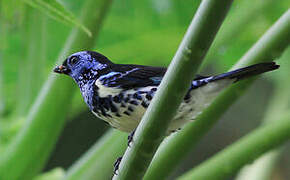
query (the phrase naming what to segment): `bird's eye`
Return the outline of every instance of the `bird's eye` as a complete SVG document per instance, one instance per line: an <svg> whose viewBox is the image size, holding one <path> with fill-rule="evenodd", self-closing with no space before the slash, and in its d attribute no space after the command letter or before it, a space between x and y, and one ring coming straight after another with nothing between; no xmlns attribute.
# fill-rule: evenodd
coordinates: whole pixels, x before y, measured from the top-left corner
<svg viewBox="0 0 290 180"><path fill-rule="evenodd" d="M73 65L77 63L79 59L75 56L73 56L72 58L71 56L70 63L72 65Z"/></svg>

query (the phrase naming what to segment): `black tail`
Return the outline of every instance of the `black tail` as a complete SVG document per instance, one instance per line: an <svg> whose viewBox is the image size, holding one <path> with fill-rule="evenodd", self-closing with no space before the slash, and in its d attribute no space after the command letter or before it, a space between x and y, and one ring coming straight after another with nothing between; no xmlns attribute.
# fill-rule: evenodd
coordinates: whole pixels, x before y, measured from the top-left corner
<svg viewBox="0 0 290 180"><path fill-rule="evenodd" d="M268 63L262 63L249 66L235 70L225 73L215 76L214 75L211 81L213 81L227 78L232 79L236 79L235 82L240 80L246 78L260 74L261 74L265 72L271 71L279 68L279 64L278 66L275 62L270 62Z"/></svg>
<svg viewBox="0 0 290 180"><path fill-rule="evenodd" d="M223 79L235 79L235 82L239 81L239 80L253 76L266 72L274 70L279 68L279 64L278 66L275 62L270 62L266 63L262 63L249 66L235 70L225 73L214 76L206 77L202 78L202 76L197 77L193 82L192 85L193 87L191 88L197 88L202 86L210 82L211 82Z"/></svg>

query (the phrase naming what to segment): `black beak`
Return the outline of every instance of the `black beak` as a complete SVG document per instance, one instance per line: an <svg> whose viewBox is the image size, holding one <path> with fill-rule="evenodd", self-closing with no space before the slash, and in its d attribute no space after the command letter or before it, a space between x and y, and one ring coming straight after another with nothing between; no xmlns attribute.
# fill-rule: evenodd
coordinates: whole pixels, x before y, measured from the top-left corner
<svg viewBox="0 0 290 180"><path fill-rule="evenodd" d="M69 72L68 68L66 66L62 65L55 67L53 71L60 74L68 74Z"/></svg>

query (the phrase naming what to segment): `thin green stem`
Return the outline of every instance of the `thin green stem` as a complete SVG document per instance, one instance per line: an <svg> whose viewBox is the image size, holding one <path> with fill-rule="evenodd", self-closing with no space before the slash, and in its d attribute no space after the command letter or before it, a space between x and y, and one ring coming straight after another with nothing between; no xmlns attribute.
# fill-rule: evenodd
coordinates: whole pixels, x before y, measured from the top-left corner
<svg viewBox="0 0 290 180"><path fill-rule="evenodd" d="M189 124L181 131L174 136L173 136L160 147L155 156L144 179L150 179L155 178L160 179L164 179L186 156L195 146L198 141L202 138L226 111L246 90L254 79L252 79L242 81L227 89L199 116L197 118L194 123ZM279 57L288 46L289 41L290 23L290 9L265 33L262 37L238 62L234 69L252 64L266 61L270 61ZM276 55L269 57L269 54ZM162 168L166 166L166 169Z"/></svg>
<svg viewBox="0 0 290 180"><path fill-rule="evenodd" d="M113 164L117 158L121 156L124 152L127 146L126 140L127 138L127 134L114 130L109 130L101 139L97 141L97 143L88 150L87 153L82 156L73 166L69 168L64 179L65 180L95 179L96 176L99 179L108 179L112 176L113 168Z"/></svg>
<svg viewBox="0 0 290 180"><path fill-rule="evenodd" d="M1 156L0 161L0 179L7 179L11 180L18 179L30 179L34 176L41 170L48 158L57 140L59 134L64 126L66 114L68 111L73 91L72 81L68 78L64 77L56 78L56 74L52 74L44 85L38 97L30 110L25 124L12 142ZM91 38L76 28L73 29L59 57L58 62L61 62L70 52L77 51L84 49L88 49L92 48L106 12L111 2L110 0L87 0L82 10L82 20L84 24L94 32Z"/></svg>
<svg viewBox="0 0 290 180"><path fill-rule="evenodd" d="M272 151L267 153L255 160L256 161L252 164L246 165L239 173L235 179L236 180L246 180L250 179L259 180L271 180L271 176L276 164L278 161L281 154L281 149L276 149ZM274 121L277 119L273 120Z"/></svg>
<svg viewBox="0 0 290 180"><path fill-rule="evenodd" d="M6 25L0 17L0 43L1 41L0 48L0 118L1 120L4 111L5 105L4 88L4 74L3 69L4 71L3 64L3 52L5 49L7 45L6 39L7 35L7 27ZM1 132L1 127L0 130Z"/></svg>
<svg viewBox="0 0 290 180"><path fill-rule="evenodd" d="M23 41L23 46L25 50L25 54L23 59L20 63L19 72L18 93L17 91L18 96L17 101L18 103L16 107L18 115L22 117L25 116L31 104L34 100L41 85L41 78L43 75L42 69L44 71L43 62L45 58L42 54L42 49L43 41L42 37L43 26L39 26L39 22L43 23L42 22L43 16L40 12L33 8L27 6L26 16L25 21L30 22L25 29L25 30L21 37L23 38L22 43Z"/></svg>
<svg viewBox="0 0 290 180"><path fill-rule="evenodd" d="M157 148L162 141L168 128L169 124L187 91L191 82L212 42L232 3L232 0L224 0L220 1L212 0L203 0L186 33L181 44L172 61L165 76L162 81L154 98L145 114L134 135L133 146L127 149L120 165L119 175L114 177L114 179L141 179L143 176Z"/></svg>
<svg viewBox="0 0 290 180"><path fill-rule="evenodd" d="M280 148L265 154L254 162L253 164L244 167L239 173L236 178L236 180L248 180L246 179L264 180L268 179L270 180L272 172L277 162L278 161L282 151L282 148ZM280 77L279 82L276 83L276 85L273 96L271 98L269 106L267 108L267 112L266 112L264 117L263 124L268 123L275 123L277 119L278 118L288 113L289 111L289 98L287 98L289 93L290 87L289 85L285 87L285 83L286 85L288 81L288 75L287 77L281 78ZM281 59L287 61L290 56L285 57L287 58ZM290 52L290 48L288 51Z"/></svg>
<svg viewBox="0 0 290 180"><path fill-rule="evenodd" d="M1 120L4 110L5 102L3 90L4 85L2 84L4 83L3 80L3 74L4 76L3 69L3 62L1 48L0 51L0 118ZM1 132L1 127L0 130ZM1 34L1 30L0 32Z"/></svg>
<svg viewBox="0 0 290 180"><path fill-rule="evenodd" d="M290 138L290 123L289 114L283 118L278 120L274 123L264 125L254 131L240 140L214 156L214 157L206 161L191 171L188 172L179 178L180 180L199 179L225 179L239 170L244 165L252 162L258 157L269 150L280 145Z"/></svg>

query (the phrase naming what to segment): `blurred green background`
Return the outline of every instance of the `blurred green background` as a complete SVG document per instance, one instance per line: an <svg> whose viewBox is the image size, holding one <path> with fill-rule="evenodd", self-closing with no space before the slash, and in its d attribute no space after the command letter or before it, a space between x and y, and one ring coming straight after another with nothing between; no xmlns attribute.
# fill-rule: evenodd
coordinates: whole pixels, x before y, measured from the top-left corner
<svg viewBox="0 0 290 180"><path fill-rule="evenodd" d="M21 128L26 119L29 110L56 63L57 57L72 27L51 18L44 13L24 3L20 0L0 0L0 11L0 154ZM141 0L137 1L129 0L114 1L104 21L93 50L100 52L110 58L113 62L165 66L169 64L201 0L180 1L174 0ZM273 99L273 94L279 94L280 89L290 89L288 78L290 74L290 49L288 48L277 62L282 66L278 71L262 75L242 98L230 108L226 114L202 141L172 176L172 179L208 158L260 125L262 120L269 114L268 105ZM259 38L289 7L289 0L258 0L254 1L246 0L242 1L235 1L213 44L200 73L206 75L223 72L230 68ZM109 127L102 121L93 116L88 110L81 98L79 91L75 87L75 95L70 109L70 113L66 114L67 118L67 123L44 170L47 171L58 167L69 168ZM290 179L290 159L289 155L290 145L288 142L280 155L271 177L278 180L283 179ZM80 0L60 0L62 4L77 17L84 1ZM288 102L287 107L290 111L290 98L286 96L281 99Z"/></svg>

